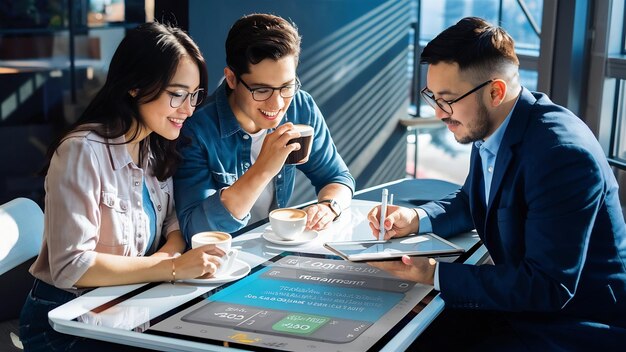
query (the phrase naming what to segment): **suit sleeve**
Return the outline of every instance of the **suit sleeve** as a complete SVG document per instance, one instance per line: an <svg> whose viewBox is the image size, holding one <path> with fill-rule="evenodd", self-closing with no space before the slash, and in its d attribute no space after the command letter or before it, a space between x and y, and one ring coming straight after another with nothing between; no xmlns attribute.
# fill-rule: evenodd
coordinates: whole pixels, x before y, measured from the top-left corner
<svg viewBox="0 0 626 352"><path fill-rule="evenodd" d="M560 145L528 158L530 164L525 168L524 179L505 192L513 192L522 206L514 209L497 209L498 225L501 242L516 240L525 248L518 250L523 254L519 260L512 260L510 255L503 258L502 263L478 266L450 263L439 263L439 278L442 297L449 307L472 308L506 311L555 311L561 309L574 295L584 266L589 240L598 210L604 198L606 184L599 164L587 150L574 145ZM510 236L524 237L515 239Z"/></svg>
<svg viewBox="0 0 626 352"><path fill-rule="evenodd" d="M422 209L427 213L432 225L432 231L443 238L464 232L471 231L474 227L469 204L469 182L467 179L461 189L439 201L430 202L418 207Z"/></svg>

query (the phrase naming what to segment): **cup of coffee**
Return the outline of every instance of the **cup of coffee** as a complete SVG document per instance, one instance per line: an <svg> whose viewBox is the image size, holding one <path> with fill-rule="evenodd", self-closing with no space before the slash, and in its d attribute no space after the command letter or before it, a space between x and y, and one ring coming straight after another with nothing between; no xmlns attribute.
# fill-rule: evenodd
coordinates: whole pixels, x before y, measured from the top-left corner
<svg viewBox="0 0 626 352"><path fill-rule="evenodd" d="M232 236L226 232L212 231L198 233L192 236L192 248L197 248L202 246L211 244L220 249L225 253L220 259L220 264L213 276L216 277L226 274L230 271L238 254L237 249L231 249L232 241Z"/></svg>
<svg viewBox="0 0 626 352"><path fill-rule="evenodd" d="M280 208L282 209L277 209L270 212L269 217L270 223L273 231L280 239L289 241L294 240L304 231L307 221L307 214L304 210L288 208Z"/></svg>
<svg viewBox="0 0 626 352"><path fill-rule="evenodd" d="M299 143L300 145L300 149L291 152L288 156L285 163L288 164L293 164L297 165L305 163L308 161L312 146L314 131L312 126L301 124L296 124L293 126L293 130L300 132L301 136L297 138L291 140L286 144Z"/></svg>

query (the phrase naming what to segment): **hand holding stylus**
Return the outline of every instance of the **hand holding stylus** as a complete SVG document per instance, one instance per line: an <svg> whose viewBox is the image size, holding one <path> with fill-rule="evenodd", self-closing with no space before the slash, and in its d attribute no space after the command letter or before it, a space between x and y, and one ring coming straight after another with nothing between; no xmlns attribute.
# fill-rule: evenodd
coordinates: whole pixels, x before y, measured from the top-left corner
<svg viewBox="0 0 626 352"><path fill-rule="evenodd" d="M368 215L369 226L373 234L376 239L385 240L396 237L402 237L407 235L416 233L419 228L419 219L416 212L413 209L391 205L387 205L384 211L381 203L381 206L377 206L371 209Z"/></svg>

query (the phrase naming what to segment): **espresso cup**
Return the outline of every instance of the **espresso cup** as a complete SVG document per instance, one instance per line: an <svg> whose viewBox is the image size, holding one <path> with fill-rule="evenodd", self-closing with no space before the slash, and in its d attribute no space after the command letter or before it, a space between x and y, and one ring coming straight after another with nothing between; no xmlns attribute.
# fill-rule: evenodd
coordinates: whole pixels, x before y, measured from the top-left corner
<svg viewBox="0 0 626 352"><path fill-rule="evenodd" d="M297 138L292 139L286 144L299 143L301 149L292 151L288 156L285 163L288 164L293 164L297 165L305 163L308 161L312 146L314 131L312 126L301 124L296 124L293 126L293 130L300 132L301 136Z"/></svg>
<svg viewBox="0 0 626 352"><path fill-rule="evenodd" d="M277 209L270 212L269 217L270 223L273 231L280 239L289 241L294 240L304 231L307 221L307 214L304 210L289 208L280 208L282 209Z"/></svg>

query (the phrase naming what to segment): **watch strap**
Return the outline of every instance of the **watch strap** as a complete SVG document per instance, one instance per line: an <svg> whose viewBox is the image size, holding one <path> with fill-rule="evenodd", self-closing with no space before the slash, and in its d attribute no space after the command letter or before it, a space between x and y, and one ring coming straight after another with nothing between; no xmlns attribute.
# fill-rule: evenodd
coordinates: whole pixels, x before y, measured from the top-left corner
<svg viewBox="0 0 626 352"><path fill-rule="evenodd" d="M322 204L326 203L330 205L328 206L335 215L335 219L334 217L333 221L335 220L341 215L342 211L341 207L337 201L333 199L325 199L317 202L317 204Z"/></svg>

